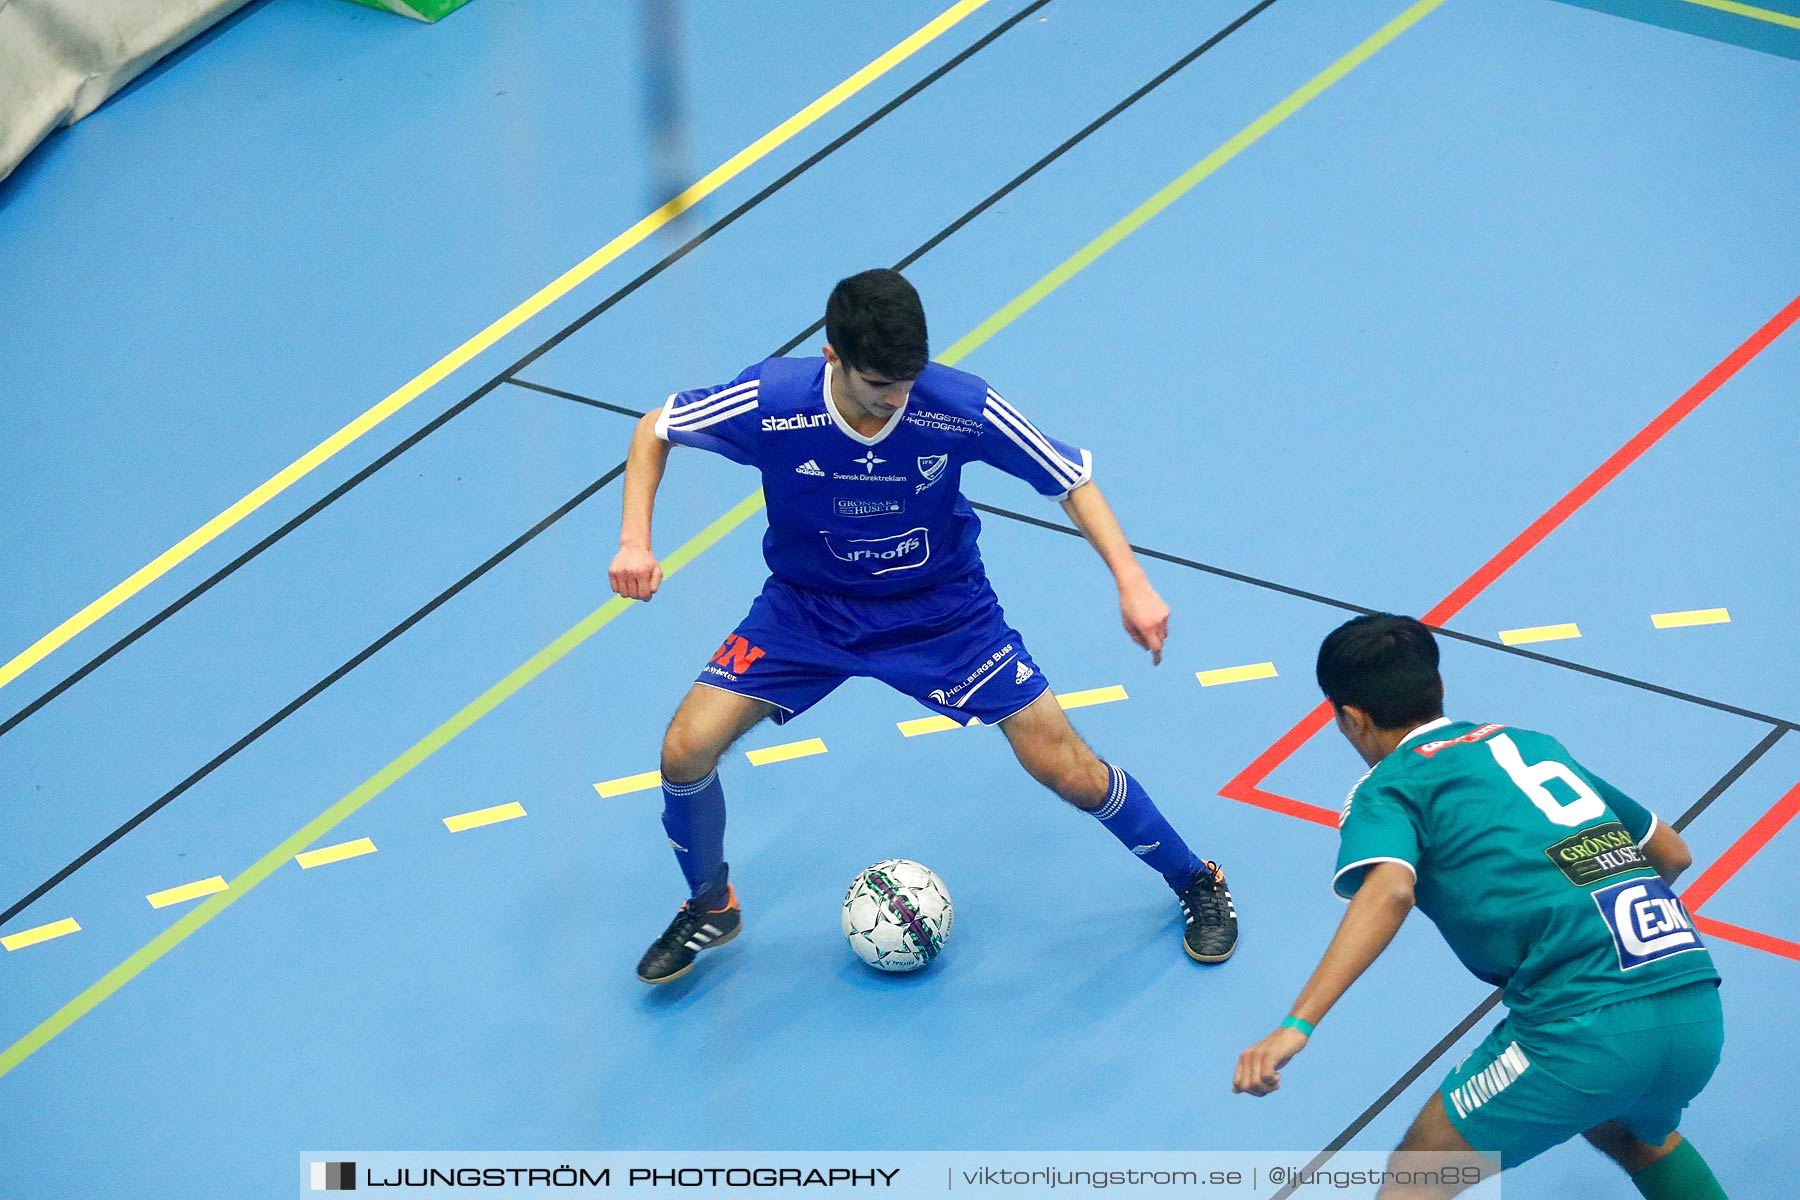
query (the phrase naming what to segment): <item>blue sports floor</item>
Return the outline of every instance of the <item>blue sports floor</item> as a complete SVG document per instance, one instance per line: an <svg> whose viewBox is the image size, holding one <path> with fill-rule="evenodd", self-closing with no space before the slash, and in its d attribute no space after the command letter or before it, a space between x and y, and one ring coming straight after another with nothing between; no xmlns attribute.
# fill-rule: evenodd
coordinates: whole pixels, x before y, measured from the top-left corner
<svg viewBox="0 0 1800 1200"><path fill-rule="evenodd" d="M287 1196L302 1149L1381 1149L1496 1018L1422 917L1335 1010L1271 1099L1230 1095L1234 1056L1281 1017L1335 927L1333 814L1361 764L1314 719L1317 640L1359 606L1441 621L1451 716L1546 729L1669 821L1686 816L1697 867L1684 884L1725 979L1726 1058L1684 1126L1736 1198L1792 1196L1800 1064L1788 1050L1800 976L1800 444L1794 419L1800 344L1800 3L1766 0L1746 14L1688 0L1275 0L988 0L941 13L936 3L682 4L680 154L692 206L657 216L636 4L481 0L430 28L332 0L262 0L45 147L0 187L0 921L0 1192L11 1195ZM630 415L792 344L812 353L829 284L875 264L903 264L925 298L936 351L987 377L1044 428L1093 450L1098 478L1175 615L1160 668L1122 634L1108 576L1056 509L1000 474L970 474L990 577L1059 692L1121 689L1073 716L1088 739L1143 780L1191 843L1227 866L1244 925L1238 956L1210 970L1183 957L1167 891L1089 821L1030 784L991 730L901 736L911 702L864 682L739 750L821 738L827 753L724 770L746 934L677 986L645 989L631 968L682 897L652 791L600 785L654 770L662 725L762 579L752 473L687 450L674 455L657 510L658 550L682 563L651 605L607 604ZM958 902L946 957L920 977L880 978L851 959L836 928L844 884L868 862L901 855L931 864ZM1508 1177L1516 1196L1631 1195L1615 1167L1577 1143ZM443 819L515 803L524 816L452 833ZM153 907L151 895L217 876L228 890ZM303 870L296 854L345 844L374 850ZM1255 678L1203 687L1199 673L1261 664ZM893 1103L846 1104L873 1075Z"/></svg>

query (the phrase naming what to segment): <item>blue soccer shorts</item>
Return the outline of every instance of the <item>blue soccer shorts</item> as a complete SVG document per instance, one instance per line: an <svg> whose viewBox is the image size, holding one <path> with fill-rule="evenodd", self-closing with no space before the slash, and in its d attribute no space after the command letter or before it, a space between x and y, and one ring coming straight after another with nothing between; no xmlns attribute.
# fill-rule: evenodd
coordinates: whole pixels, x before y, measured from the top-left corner
<svg viewBox="0 0 1800 1200"><path fill-rule="evenodd" d="M881 597L848 597L804 589L770 578L746 615L698 675L696 682L774 705L778 725L807 710L849 678L870 676L960 724L996 724L1022 710L1049 687L1016 630L1011 628L986 577L978 572L919 593Z"/></svg>

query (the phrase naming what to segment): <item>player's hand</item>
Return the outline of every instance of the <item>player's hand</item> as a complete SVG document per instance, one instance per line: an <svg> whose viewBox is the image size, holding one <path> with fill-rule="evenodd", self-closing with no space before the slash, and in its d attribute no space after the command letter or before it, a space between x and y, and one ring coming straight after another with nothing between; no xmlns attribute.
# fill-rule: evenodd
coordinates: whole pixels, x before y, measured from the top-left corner
<svg viewBox="0 0 1800 1200"><path fill-rule="evenodd" d="M1170 609L1146 579L1122 588L1120 594L1121 614L1125 630L1135 642L1152 653L1153 664L1160 665L1163 648L1168 636Z"/></svg>
<svg viewBox="0 0 1800 1200"><path fill-rule="evenodd" d="M1305 1047L1309 1039L1306 1034L1297 1029L1283 1026L1239 1054L1233 1086L1233 1093L1246 1093L1256 1096L1265 1096L1279 1089L1282 1068Z"/></svg>
<svg viewBox="0 0 1800 1200"><path fill-rule="evenodd" d="M609 569L609 579L613 592L625 598L646 601L650 600L658 590L664 576L659 562L649 549L634 547L622 547L613 559Z"/></svg>

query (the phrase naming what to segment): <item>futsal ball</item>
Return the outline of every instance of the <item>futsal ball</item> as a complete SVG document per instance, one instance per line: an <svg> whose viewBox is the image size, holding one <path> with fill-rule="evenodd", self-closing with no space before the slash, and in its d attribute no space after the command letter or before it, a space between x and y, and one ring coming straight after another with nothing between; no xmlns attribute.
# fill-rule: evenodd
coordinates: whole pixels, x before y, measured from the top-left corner
<svg viewBox="0 0 1800 1200"><path fill-rule="evenodd" d="M921 968L937 957L950 934L953 921L953 903L941 879L928 868L912 860L892 859L879 862L863 870L850 884L842 908L842 929L853 951L866 963L885 972L906 972Z"/></svg>

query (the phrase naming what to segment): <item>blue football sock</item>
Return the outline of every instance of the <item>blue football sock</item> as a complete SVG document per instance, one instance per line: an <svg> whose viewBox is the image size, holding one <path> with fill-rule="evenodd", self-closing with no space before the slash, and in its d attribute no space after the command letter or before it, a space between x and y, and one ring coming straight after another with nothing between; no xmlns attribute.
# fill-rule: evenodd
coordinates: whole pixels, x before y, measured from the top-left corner
<svg viewBox="0 0 1800 1200"><path fill-rule="evenodd" d="M663 782L664 805L662 823L693 898L717 899L722 896L729 870L723 859L723 839L726 814L722 787L715 769L700 780L688 783Z"/></svg>
<svg viewBox="0 0 1800 1200"><path fill-rule="evenodd" d="M1107 763L1111 782L1106 803L1092 813L1122 844L1165 878L1172 888L1179 890L1187 886L1195 873L1206 866L1189 848L1160 812L1141 784L1119 767Z"/></svg>

